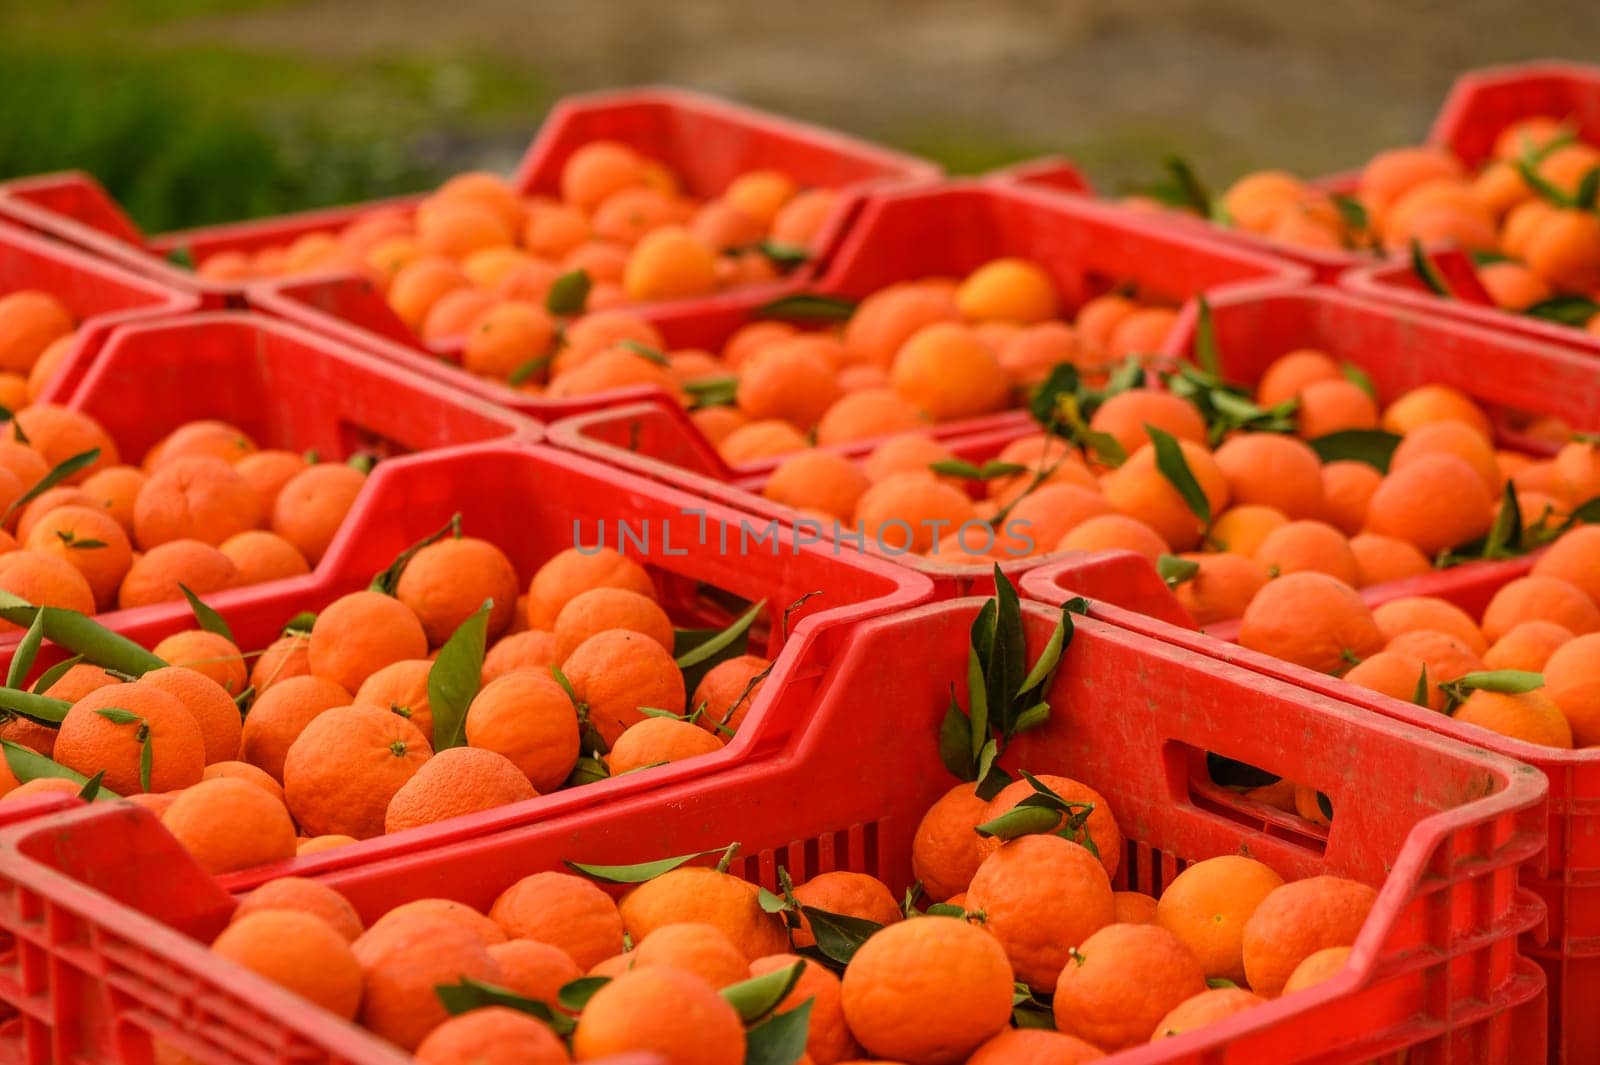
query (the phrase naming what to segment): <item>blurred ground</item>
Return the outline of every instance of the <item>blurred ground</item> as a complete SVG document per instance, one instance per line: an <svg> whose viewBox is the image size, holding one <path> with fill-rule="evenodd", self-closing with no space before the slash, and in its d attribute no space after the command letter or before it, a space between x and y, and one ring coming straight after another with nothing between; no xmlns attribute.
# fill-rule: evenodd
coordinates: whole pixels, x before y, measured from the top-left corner
<svg viewBox="0 0 1600 1065"><path fill-rule="evenodd" d="M0 176L76 164L101 172L152 227L247 215L418 187L445 173L477 164L509 169L550 101L561 93L636 83L671 82L718 92L924 152L959 170L977 170L1045 151L1073 155L1106 189L1124 189L1153 178L1165 153L1183 153L1213 185L1266 164L1314 174L1356 165L1375 150L1421 136L1456 72L1470 66L1545 56L1600 57L1600 25L1590 0L1461 0L1448 6L1422 0L1349 0L1329 6L1265 0L984 0L811 0L803 5L764 5L725 0L564 0L142 0L125 2L0 0L0 71L14 90L0 99Z"/></svg>

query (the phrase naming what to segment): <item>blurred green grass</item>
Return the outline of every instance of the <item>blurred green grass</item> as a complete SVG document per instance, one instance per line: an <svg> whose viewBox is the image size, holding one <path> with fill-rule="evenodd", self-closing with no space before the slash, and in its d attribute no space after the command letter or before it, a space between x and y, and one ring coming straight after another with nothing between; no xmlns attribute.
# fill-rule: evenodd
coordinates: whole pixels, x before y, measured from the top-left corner
<svg viewBox="0 0 1600 1065"><path fill-rule="evenodd" d="M0 4L0 165L0 178L74 167L92 172L148 232L239 219L422 189L497 152L509 166L555 95L539 76L489 56L460 53L407 55L346 61L316 60L268 51L185 42L161 31L196 13L239 6L216 0L141 0L135 3Z"/></svg>

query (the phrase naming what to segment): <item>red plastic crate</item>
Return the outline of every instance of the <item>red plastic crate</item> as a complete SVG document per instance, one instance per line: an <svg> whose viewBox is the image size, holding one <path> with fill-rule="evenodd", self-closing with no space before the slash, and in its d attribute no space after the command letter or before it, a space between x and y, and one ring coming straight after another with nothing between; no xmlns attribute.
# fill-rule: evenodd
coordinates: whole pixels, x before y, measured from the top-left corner
<svg viewBox="0 0 1600 1065"><path fill-rule="evenodd" d="M1050 271L1066 304L1073 307L1127 279L1153 295L1181 302L1195 294L1236 285L1292 285L1308 278L1303 270L1270 258L1218 246L1082 200L976 180L871 194L813 282L793 285L813 292L859 298L894 281L944 274L963 275L990 259L1009 254L1033 259ZM372 286L360 279L323 277L264 282L250 289L250 303L268 313L287 318L446 381L475 395L545 421L634 402L674 403L657 389L632 388L569 400L530 397L497 381L478 378L420 348ZM743 290L710 299L648 306L639 312L660 330L668 347L715 350L773 296L771 291ZM1025 424L1026 415L1008 412L939 427L939 432L962 432Z"/></svg>
<svg viewBox="0 0 1600 1065"><path fill-rule="evenodd" d="M750 647L778 661L736 736L717 754L550 794L487 812L296 859L282 866L236 874L233 883L248 883L273 875L321 871L440 847L678 781L695 779L743 762L780 742L802 721L767 708L780 685L803 690L817 679L781 650L789 643L836 655L847 621L924 602L932 595L927 580L883 561L818 545L756 544L741 549L738 530L744 516L689 494L540 445L513 441L453 448L379 464L319 567L310 575L209 596L206 600L227 619L243 651L261 650L278 637L285 622L303 610L319 611L337 597L363 588L403 550L462 514L462 534L488 540L506 551L524 589L545 560L578 543L593 546L602 527L605 545L633 556L655 576L661 604L679 622L721 627L733 619L726 606L706 593L711 589L768 605L751 636ZM106 617L111 628L146 647L195 623L187 605L180 601ZM787 638L783 619L786 608L810 595L789 617ZM631 538L619 544L618 522L626 522ZM58 653L42 653L36 669L44 669ZM720 545L722 528L729 529L727 549Z"/></svg>
<svg viewBox="0 0 1600 1065"><path fill-rule="evenodd" d="M620 140L671 166L682 178L687 191L702 197L719 193L735 175L752 168L781 168L803 186L837 187L848 192L817 236L820 248L836 237L855 207L854 193L881 180L932 180L942 172L937 165L841 133L691 91L666 87L648 87L570 96L553 105L513 177L513 186L528 196L554 194L565 158L579 145L600 138ZM206 281L167 257L182 248L198 262L221 250L254 251L310 233L337 229L379 208L413 209L422 195L403 196L253 221L191 229L155 236L145 236L93 178L80 172L61 172L0 183L0 215L64 240L186 291L200 293L210 307L242 304L246 285Z"/></svg>
<svg viewBox="0 0 1600 1065"><path fill-rule="evenodd" d="M0 223L0 296L27 289L43 290L60 300L78 326L67 362L92 358L115 326L171 316L194 310L200 305L197 297L120 268L81 251L41 237L21 228Z"/></svg>
<svg viewBox="0 0 1600 1065"><path fill-rule="evenodd" d="M217 418L238 426L262 447L317 451L326 460L340 460L360 449L386 457L496 439L534 439L541 427L510 412L465 397L326 338L256 315L233 312L207 312L124 326L114 331L99 352L79 351L64 364L42 399L84 412L102 425L118 446L121 462L135 463L168 432L191 420ZM100 614L101 620L116 625L166 613L168 604ZM259 594L253 587L217 594L218 603ZM0 653L15 645L21 632L0 635Z"/></svg>
<svg viewBox="0 0 1600 1065"><path fill-rule="evenodd" d="M1600 144L1600 66L1558 61L1542 61L1484 68L1467 72L1456 80L1428 134L1427 143L1449 149L1471 167L1490 158L1495 139L1510 124L1529 117L1549 116L1572 121L1581 140Z"/></svg>
<svg viewBox="0 0 1600 1065"><path fill-rule="evenodd" d="M1309 270L1314 279L1320 282L1331 282L1350 268L1373 261L1373 255L1351 250L1335 250L1298 246L1200 218L1186 211L1156 211L1122 207L1139 217L1160 225L1170 225L1227 246L1239 248L1289 261ZM1071 162L1059 157L1045 156L989 173L989 179L998 183L1046 189L1062 194L1074 195L1093 194L1089 183ZM1351 172L1309 180L1309 185L1331 193L1351 194L1355 189L1356 174Z"/></svg>
<svg viewBox="0 0 1600 1065"><path fill-rule="evenodd" d="M727 506L780 523L793 522L795 512L766 499L760 492L781 457L733 468L727 465L681 412L649 404L636 404L563 419L548 428L549 443L715 500ZM1047 557L1072 560L1080 593L1180 623L1189 619L1147 559L1129 551L1097 553L1067 552ZM953 565L916 556L883 554L933 581L937 599L993 592L994 558L975 559L971 565ZM979 463L997 457L1007 444L1037 429L1024 419L1013 425L970 434L945 436L944 441L958 457ZM1012 579L1043 562L1039 557L1001 561L1001 569ZM828 448L853 459L862 459L873 449L870 441ZM839 550L856 551L841 541Z"/></svg>
<svg viewBox="0 0 1600 1065"><path fill-rule="evenodd" d="M1540 917L1539 903L1515 885L1518 866L1539 850L1543 780L1523 766L1087 618L1080 622L1051 691L1052 720L1016 744L1008 759L1036 771L1069 773L1104 794L1129 838L1117 886L1157 892L1190 861L1245 852L1293 878L1332 872L1372 883L1381 892L1345 972L1315 989L1245 1012L1205 1029L1106 1059L1127 1065L1275 1062L1530 1062L1544 1059L1542 976L1514 950L1515 935ZM838 867L873 873L898 890L910 882L910 841L921 815L953 781L941 767L936 734L952 689L964 690L969 629L980 602L964 599L855 623L843 648L807 647L802 668L821 675L815 686L784 685L775 702L809 724L769 758L688 786L630 797L592 810L397 860L349 868L321 879L345 893L367 921L414 898L444 895L484 909L514 880L562 862L628 863L742 842L732 872L771 887L780 864L798 881ZM113 1037L190 1035L203 1061L389 1062L391 1052L304 1007L289 1008L258 979L212 958L199 943L225 924L235 901L196 869L143 809L104 804L26 823L0 836L0 924L18 938L20 958L0 971L0 996L22 1010L28 1060L110 1061ZM1336 811L1329 830L1256 806L1210 784L1202 755L1207 749L1279 771L1326 791ZM1039 647L1056 619L1056 611L1030 603L1023 608L1031 645ZM1351 773L1352 764L1385 765L1384 774Z"/></svg>
<svg viewBox="0 0 1600 1065"><path fill-rule="evenodd" d="M1408 256L1393 259L1349 271L1340 278L1340 286L1355 295L1379 301L1415 315L1438 317L1568 348L1593 356L1600 355L1600 338L1578 326L1570 326L1459 299L1445 299L1436 294L1414 273Z"/></svg>

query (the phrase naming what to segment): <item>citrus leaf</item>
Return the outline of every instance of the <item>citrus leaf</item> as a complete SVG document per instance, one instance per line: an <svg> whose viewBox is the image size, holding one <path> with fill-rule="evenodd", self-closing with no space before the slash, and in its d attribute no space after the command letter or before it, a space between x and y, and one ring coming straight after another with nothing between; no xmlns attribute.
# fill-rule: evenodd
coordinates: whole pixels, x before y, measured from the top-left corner
<svg viewBox="0 0 1600 1065"><path fill-rule="evenodd" d="M595 782L609 778L609 770L605 762L597 758L586 756L578 759L564 784L568 787L574 787Z"/></svg>
<svg viewBox="0 0 1600 1065"><path fill-rule="evenodd" d="M1514 165L1525 183L1541 198L1557 207L1566 208L1576 206L1576 200L1539 174L1536 168L1536 161L1525 156L1514 161Z"/></svg>
<svg viewBox="0 0 1600 1065"><path fill-rule="evenodd" d="M1209 526L1212 520L1210 501L1192 473L1179 443L1170 433L1147 423L1145 427L1155 448L1157 468L1183 499L1190 510L1203 525Z"/></svg>
<svg viewBox="0 0 1600 1065"><path fill-rule="evenodd" d="M790 907L789 902L763 887L758 887L758 903L763 911L770 914L776 914L786 912Z"/></svg>
<svg viewBox="0 0 1600 1065"><path fill-rule="evenodd" d="M40 608L35 614L34 618L14 652L8 671L6 682L8 688L22 688L24 680L33 666L42 642L46 620L50 608Z"/></svg>
<svg viewBox="0 0 1600 1065"><path fill-rule="evenodd" d="M1496 513L1494 522L1486 538L1482 558L1487 559L1501 559L1514 557L1523 553L1522 536L1523 522L1514 482L1507 479L1501 504Z"/></svg>
<svg viewBox="0 0 1600 1065"><path fill-rule="evenodd" d="M1062 397L1076 397L1081 388L1081 381L1077 369L1069 363L1058 363L1053 367L1044 381L1037 388L1030 399L1029 410L1034 420L1040 424L1049 427L1057 424L1057 415Z"/></svg>
<svg viewBox="0 0 1600 1065"><path fill-rule="evenodd" d="M407 565L418 552L449 535L459 538L461 534L461 514L457 511L442 528L418 541L399 553L391 564L375 576L369 586L369 590L392 596Z"/></svg>
<svg viewBox="0 0 1600 1065"><path fill-rule="evenodd" d="M89 779L77 793L77 797L86 802L95 802L100 793L106 771L102 769Z"/></svg>
<svg viewBox="0 0 1600 1065"><path fill-rule="evenodd" d="M139 778L141 791L150 792L153 763L153 740L146 726L141 726L142 735L139 765Z"/></svg>
<svg viewBox="0 0 1600 1065"><path fill-rule="evenodd" d="M923 912L923 916L965 918L966 910L961 906L948 903L937 903L930 906Z"/></svg>
<svg viewBox="0 0 1600 1065"><path fill-rule="evenodd" d="M1347 361L1341 364L1341 372L1345 379L1354 384L1373 399L1377 400L1377 393L1374 385L1369 375L1360 367Z"/></svg>
<svg viewBox="0 0 1600 1065"><path fill-rule="evenodd" d="M696 859L715 854L724 854L728 848L718 848L710 850L631 865L590 865L567 861L562 864L581 874L605 883L620 884L636 884L643 883Z"/></svg>
<svg viewBox="0 0 1600 1065"><path fill-rule="evenodd" d="M220 635L232 643L237 643L227 622L217 611L207 605L189 588L180 582L179 587L190 606L199 627L205 631Z"/></svg>
<svg viewBox="0 0 1600 1065"><path fill-rule="evenodd" d="M1200 562L1164 553L1158 557L1156 569L1159 575L1169 588L1174 588L1191 579L1199 572Z"/></svg>
<svg viewBox="0 0 1600 1065"><path fill-rule="evenodd" d="M283 627L282 635L288 635L294 633L309 634L314 626L317 616L315 612L303 611L290 619Z"/></svg>
<svg viewBox="0 0 1600 1065"><path fill-rule="evenodd" d="M1366 208L1356 199L1348 195L1334 194L1330 198L1338 213L1345 228L1355 234L1366 234L1371 223Z"/></svg>
<svg viewBox="0 0 1600 1065"><path fill-rule="evenodd" d="M44 693L58 681L74 666L82 662L84 658L80 655L74 655L50 667L35 681L31 689L33 693Z"/></svg>
<svg viewBox="0 0 1600 1065"><path fill-rule="evenodd" d="M593 995L610 982L611 977L601 976L586 976L571 981L560 988L556 999L563 1008L576 1012L581 1011L586 1006Z"/></svg>
<svg viewBox="0 0 1600 1065"><path fill-rule="evenodd" d="M1185 159L1176 155L1168 155L1164 161L1164 168L1181 198L1181 205L1190 208L1203 218L1210 218L1212 211L1212 197L1191 166Z"/></svg>
<svg viewBox="0 0 1600 1065"><path fill-rule="evenodd" d="M1224 977L1208 977L1206 981L1208 988L1215 989L1233 989L1239 986L1233 981Z"/></svg>
<svg viewBox="0 0 1600 1065"><path fill-rule="evenodd" d="M684 676L686 691L693 691L705 674L721 662L737 657L745 652L750 628L765 609L767 600L762 599L751 606L724 629L676 657L676 664Z"/></svg>
<svg viewBox="0 0 1600 1065"><path fill-rule="evenodd" d="M1426 253L1417 239L1413 238L1410 244L1410 260L1412 270L1431 292L1443 298L1453 298L1453 294L1437 266Z"/></svg>
<svg viewBox="0 0 1600 1065"><path fill-rule="evenodd" d="M1211 309L1208 301L1203 294L1196 297L1197 307L1197 320L1194 347L1196 360L1201 369L1212 378L1218 378L1220 361Z"/></svg>
<svg viewBox="0 0 1600 1065"><path fill-rule="evenodd" d="M1042 725L1048 720L1051 708L1048 702L1041 701L1021 711L1017 716L1013 731L1017 736Z"/></svg>
<svg viewBox="0 0 1600 1065"><path fill-rule="evenodd" d="M745 1032L746 1047L744 1065L794 1065L804 1057L809 1031L810 1014L815 1000L809 999L794 1009L770 1017Z"/></svg>
<svg viewBox="0 0 1600 1065"><path fill-rule="evenodd" d="M755 245L754 250L758 251L781 270L790 270L809 261L812 257L811 252L802 245L770 240L765 240Z"/></svg>
<svg viewBox="0 0 1600 1065"><path fill-rule="evenodd" d="M1352 429L1335 432L1307 441L1324 463L1349 460L1363 462L1386 474L1394 451L1400 441L1400 436L1381 430L1371 429Z"/></svg>
<svg viewBox="0 0 1600 1065"><path fill-rule="evenodd" d="M1518 670L1495 670L1468 673L1449 683L1448 687L1466 691L1481 690L1499 693L1516 694L1534 691L1544 686L1544 677L1540 673Z"/></svg>
<svg viewBox="0 0 1600 1065"><path fill-rule="evenodd" d="M941 724L939 738L939 750L941 762L950 773L962 781L974 779L974 752L971 740L968 717L961 709L952 689L950 703Z"/></svg>
<svg viewBox="0 0 1600 1065"><path fill-rule="evenodd" d="M802 905L801 912L810 924L819 951L827 958L841 965L848 964L857 949L884 926L870 920L836 913Z"/></svg>
<svg viewBox="0 0 1600 1065"><path fill-rule="evenodd" d="M989 725L989 706L983 667L977 649L969 646L968 667L967 675L970 707L967 723L969 734L969 751L979 751L988 737Z"/></svg>
<svg viewBox="0 0 1600 1065"><path fill-rule="evenodd" d="M79 612L52 607L46 610L44 637L56 645L81 656L87 661L130 677L138 677L151 670L163 667L168 664L140 645L113 632ZM0 589L0 617L22 627L30 627L39 609L16 595Z"/></svg>
<svg viewBox="0 0 1600 1065"><path fill-rule="evenodd" d="M670 365L670 361L664 353L653 347L636 340L626 339L618 342L616 346L628 351L654 364L665 367Z"/></svg>
<svg viewBox="0 0 1600 1065"><path fill-rule="evenodd" d="M1586 171L1580 181L1575 197L1576 206L1583 210L1592 211L1596 208L1597 198L1600 198L1600 166L1595 166Z"/></svg>
<svg viewBox="0 0 1600 1065"><path fill-rule="evenodd" d="M1014 1005L1012 1017L1014 1025L1019 1029L1055 1030L1055 1025L1052 1009L1036 1004Z"/></svg>
<svg viewBox="0 0 1600 1065"><path fill-rule="evenodd" d="M1523 309L1524 315L1576 327L1584 326L1595 314L1600 314L1600 304L1586 297L1571 295L1557 295L1533 304Z"/></svg>
<svg viewBox="0 0 1600 1065"><path fill-rule="evenodd" d="M97 709L96 714L116 724L128 724L143 721L139 715L125 709L113 707L109 708Z"/></svg>
<svg viewBox="0 0 1600 1065"><path fill-rule="evenodd" d="M843 297L808 293L799 293L778 298L761 305L753 310L752 317L763 319L782 319L812 321L843 321L852 316L857 306L857 302Z"/></svg>
<svg viewBox="0 0 1600 1065"><path fill-rule="evenodd" d="M0 517L0 523L5 523L25 505L62 481L97 461L101 453L98 447L69 457L47 472L39 481L13 501Z"/></svg>
<svg viewBox="0 0 1600 1065"><path fill-rule="evenodd" d="M1003 738L1009 738L1013 731L1015 715L1014 695L1019 689L1027 671L1026 659L1027 649L1019 597L1013 584L996 562L994 570L996 612L994 648L985 673L990 729Z"/></svg>
<svg viewBox="0 0 1600 1065"><path fill-rule="evenodd" d="M556 277L546 295L546 310L553 315L560 316L574 315L583 311L592 286L591 280L587 272L581 268L560 275Z"/></svg>
<svg viewBox="0 0 1600 1065"><path fill-rule="evenodd" d="M1586 501L1575 508L1570 513L1568 519L1569 524L1600 523L1600 496Z"/></svg>
<svg viewBox="0 0 1600 1065"><path fill-rule="evenodd" d="M994 770L993 765L998 755L998 746L995 740L989 739L982 744L978 752L977 765L977 778L980 782L979 793L983 791L982 784L987 782ZM1009 778L1002 773L998 774L1003 777L1009 782ZM984 794L984 798L993 797Z"/></svg>
<svg viewBox="0 0 1600 1065"><path fill-rule="evenodd" d="M1428 680L1427 667L1425 662L1421 668L1417 684L1413 693L1412 702L1417 705L1425 708L1429 706L1430 686Z"/></svg>
<svg viewBox="0 0 1600 1065"><path fill-rule="evenodd" d="M934 473L948 476L959 477L977 480L983 477L982 468L976 464L961 459L948 459L930 463L928 467Z"/></svg>
<svg viewBox="0 0 1600 1065"><path fill-rule="evenodd" d="M744 1024L754 1024L772 1012L792 991L804 972L804 961L723 987L720 991L721 996L735 1008Z"/></svg>
<svg viewBox="0 0 1600 1065"><path fill-rule="evenodd" d="M1051 833L1060 825L1061 816L1058 811L1035 805L1019 805L987 822L976 826L975 830L980 836L1009 840L1026 835Z"/></svg>
<svg viewBox="0 0 1600 1065"><path fill-rule="evenodd" d="M1051 674L1059 662L1064 648L1067 636L1066 628L1067 623L1065 617L1058 623L1029 673L1024 679L1016 694L1019 698L1041 686Z"/></svg>
<svg viewBox="0 0 1600 1065"><path fill-rule="evenodd" d="M25 783L31 780L45 778L56 778L68 780L81 785L87 783L87 778L82 774L58 763L49 758L13 741L0 739L0 747L3 751L7 765L19 782ZM107 791L102 790L101 795L112 795Z"/></svg>
<svg viewBox="0 0 1600 1065"><path fill-rule="evenodd" d="M507 1008L532 1016L549 1026L557 1035L566 1036L577 1026L574 1019L554 1011L544 1002L524 997L503 988L462 976L456 984L435 985L435 994L448 1013L458 1015L482 1008L496 1006Z"/></svg>
<svg viewBox="0 0 1600 1065"><path fill-rule="evenodd" d="M685 383L683 388L692 398L691 409L695 410L713 407L735 405L738 383L738 377L729 375L702 378Z"/></svg>
<svg viewBox="0 0 1600 1065"><path fill-rule="evenodd" d="M524 383L543 371L552 363L554 358L554 354L546 354L527 359L514 368L507 378L507 384L514 387Z"/></svg>
<svg viewBox="0 0 1600 1065"><path fill-rule="evenodd" d="M379 460L379 456L367 451L357 451L349 456L345 461L345 465L363 474L369 474Z"/></svg>
<svg viewBox="0 0 1600 1065"><path fill-rule="evenodd" d="M432 714L433 752L463 745L465 720L468 708L480 687L485 654L488 617L493 605L492 600L485 600L478 610L461 623L441 648L428 673L427 685L429 705Z"/></svg>
<svg viewBox="0 0 1600 1065"><path fill-rule="evenodd" d="M64 700L55 699L14 688L7 687L0 690L0 710L46 725L58 725L65 717L72 704Z"/></svg>
<svg viewBox="0 0 1600 1065"><path fill-rule="evenodd" d="M979 781L975 791L977 797L986 801L991 800L1012 782L1011 776L999 767L993 764L995 756L995 743L991 739L980 753L980 771Z"/></svg>

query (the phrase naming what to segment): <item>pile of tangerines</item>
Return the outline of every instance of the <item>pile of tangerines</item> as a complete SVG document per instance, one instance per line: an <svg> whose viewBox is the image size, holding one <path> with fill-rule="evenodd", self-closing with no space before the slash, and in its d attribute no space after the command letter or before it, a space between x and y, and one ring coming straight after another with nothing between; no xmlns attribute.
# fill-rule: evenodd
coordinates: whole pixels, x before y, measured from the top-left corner
<svg viewBox="0 0 1600 1065"><path fill-rule="evenodd" d="M1479 281L1497 307L1522 313L1559 297L1586 298L1591 305L1600 301L1600 147L1576 140L1571 127L1559 117L1534 117L1510 124L1496 138L1491 157L1473 172L1446 148L1402 147L1377 154L1362 168L1351 198L1319 190L1283 171L1263 171L1244 176L1227 189L1212 212L1225 224L1301 247L1333 249L1374 247L1394 251L1417 244L1452 243L1475 255ZM1600 307L1590 306L1587 314L1561 317L1600 336Z"/></svg>
<svg viewBox="0 0 1600 1065"><path fill-rule="evenodd" d="M428 342L461 337L487 312L501 306L544 308L557 279L567 278L557 299L567 313L616 305L702 296L729 288L772 281L809 256L815 238L839 201L835 189L802 189L790 175L774 169L751 170L734 177L718 196L699 201L686 192L673 169L618 141L596 140L577 148L561 167L558 196L524 196L497 175L473 171L450 178L412 210L377 209L338 231L310 232L286 246L271 246L255 252L218 251L196 264L199 276L224 282L342 270L367 276L379 286L402 321ZM503 309L491 321L514 317Z"/></svg>
<svg viewBox="0 0 1600 1065"><path fill-rule="evenodd" d="M734 646L706 661L690 693L674 628L645 569L610 549L566 550L543 564L525 590L501 549L456 530L406 553L369 588L339 597L314 616L296 616L272 645L242 653L221 619L201 602L195 608L203 627L179 631L149 650L103 658L105 639L68 646L81 655L43 673L31 688L0 688L8 759L0 761L0 790L8 799L49 790L124 797L151 809L209 872L231 872L533 798L541 793L715 752L738 730L771 664ZM742 637L753 611L723 632ZM12 684L31 670L12 666Z"/></svg>
<svg viewBox="0 0 1600 1065"><path fill-rule="evenodd" d="M34 289L20 289L0 296L0 403L6 410L17 411L36 401L72 349L76 336L77 325L68 309L51 293Z"/></svg>
<svg viewBox="0 0 1600 1065"><path fill-rule="evenodd" d="M0 589L33 604L89 613L183 599L185 589L197 595L304 574L320 560L366 480L362 468L292 452L258 449L246 434L225 422L202 420L184 424L156 443L137 466L122 463L116 441L90 416L66 407L42 403L12 412L0 441Z"/></svg>
<svg viewBox="0 0 1600 1065"><path fill-rule="evenodd" d="M916 832L911 860L920 885L902 900L884 881L860 872L826 871L794 887L780 871L781 896L716 869L671 862L536 873L504 889L486 914L446 898L422 899L391 909L366 929L349 903L324 883L292 878L269 881L246 897L212 949L434 1064L586 1060L629 1051L652 1051L667 1061L737 1065L763 1040L792 1040L787 1058L826 1065L871 1060L937 1065L1035 1060L1083 1062L1193 1030L1264 1002L1309 988L1341 971L1377 894L1365 884L1329 875L1290 882L1252 858L1228 855L1192 863L1159 898L1112 888L1124 843L1112 811L1098 792L1068 777L1040 776L1014 782L986 801L975 783L957 785L928 810ZM1075 813L1015 837L996 827L1036 790L1066 801ZM617 902L590 877L634 885Z"/></svg>

